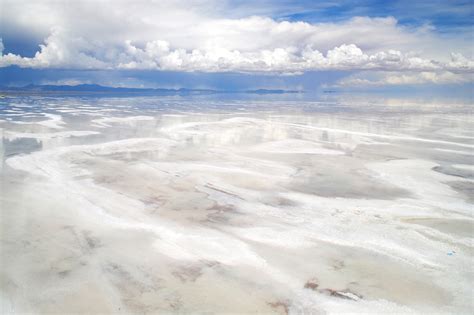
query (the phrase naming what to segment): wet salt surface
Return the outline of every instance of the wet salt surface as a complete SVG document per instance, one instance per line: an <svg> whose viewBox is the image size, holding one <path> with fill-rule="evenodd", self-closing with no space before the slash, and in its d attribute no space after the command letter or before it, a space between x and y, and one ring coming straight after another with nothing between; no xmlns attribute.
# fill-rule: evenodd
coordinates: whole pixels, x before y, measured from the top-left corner
<svg viewBox="0 0 474 315"><path fill-rule="evenodd" d="M152 313L165 312L198 313L275 313L308 314L354 312L387 313L472 313L473 253L473 167L474 129L470 104L367 104L337 100L313 101L212 100L197 98L60 98L35 96L0 99L2 144L1 193L1 313L72 313Z"/></svg>

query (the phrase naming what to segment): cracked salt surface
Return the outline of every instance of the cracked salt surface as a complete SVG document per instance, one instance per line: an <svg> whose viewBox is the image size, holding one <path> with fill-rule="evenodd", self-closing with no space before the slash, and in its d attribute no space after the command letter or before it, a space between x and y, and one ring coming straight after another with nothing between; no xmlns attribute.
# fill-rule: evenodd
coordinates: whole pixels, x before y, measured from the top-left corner
<svg viewBox="0 0 474 315"><path fill-rule="evenodd" d="M2 122L1 257L0 293L3 313L206 313L289 313L293 314L358 312L373 313L472 313L473 206L468 190L473 186L470 133L474 126L469 106L406 109L351 106L342 104L332 111L319 102L257 102L153 98L27 98L2 98L9 117L9 102L23 112L25 118ZM30 108L43 112L47 120L29 121Z"/></svg>

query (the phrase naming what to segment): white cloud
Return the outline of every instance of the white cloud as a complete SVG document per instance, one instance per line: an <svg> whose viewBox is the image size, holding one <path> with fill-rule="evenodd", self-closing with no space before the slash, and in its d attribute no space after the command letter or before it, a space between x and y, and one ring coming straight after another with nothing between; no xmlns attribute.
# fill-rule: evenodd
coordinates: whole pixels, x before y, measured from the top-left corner
<svg viewBox="0 0 474 315"><path fill-rule="evenodd" d="M383 72L359 73L345 78L339 81L335 86L338 87L363 87L374 86L397 85L407 85L430 84L460 84L473 82L473 73L464 73L460 74L447 71L433 72L424 71L422 72Z"/></svg>
<svg viewBox="0 0 474 315"><path fill-rule="evenodd" d="M40 84L45 85L70 85L74 86L75 85L86 84L90 84L94 83L90 80L85 80L74 78L68 78L70 79L51 80L42 80L40 83Z"/></svg>
<svg viewBox="0 0 474 315"><path fill-rule="evenodd" d="M449 71L453 76L462 76L473 71L472 49L462 36L446 38L436 35L430 27L409 28L398 25L394 17L380 18L356 17L340 23L329 23L279 22L267 17L252 16L238 19L227 18L221 14L222 10L213 10L213 6L222 9L218 1L99 1L93 5L87 1L62 2L58 1L18 1L2 0L4 24L43 34L48 34L36 55L30 58L12 54L0 55L0 67L12 65L34 68L107 69L144 69L186 71L221 72L233 71L243 72L297 73L316 70L358 70L411 71L437 73Z"/></svg>

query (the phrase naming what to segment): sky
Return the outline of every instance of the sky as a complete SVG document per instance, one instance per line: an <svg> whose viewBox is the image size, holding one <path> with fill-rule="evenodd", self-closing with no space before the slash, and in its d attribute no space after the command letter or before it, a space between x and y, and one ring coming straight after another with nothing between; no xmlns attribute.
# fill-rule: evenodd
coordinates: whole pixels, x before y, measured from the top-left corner
<svg viewBox="0 0 474 315"><path fill-rule="evenodd" d="M230 89L279 88L308 90L329 89L379 89L411 87L435 90L464 87L472 91L474 64L473 20L474 2L457 0L445 1L376 1L372 0L350 1L296 1L198 0L194 1L168 0L115 1L97 0L52 1L48 0L0 0L0 85L19 86L29 84L68 84L95 83L109 86Z"/></svg>

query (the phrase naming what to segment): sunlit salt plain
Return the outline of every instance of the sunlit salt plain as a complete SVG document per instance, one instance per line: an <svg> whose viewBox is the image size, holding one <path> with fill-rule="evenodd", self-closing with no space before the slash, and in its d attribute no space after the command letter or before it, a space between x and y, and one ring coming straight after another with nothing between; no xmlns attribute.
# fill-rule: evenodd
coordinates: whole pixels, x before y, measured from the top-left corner
<svg viewBox="0 0 474 315"><path fill-rule="evenodd" d="M1 312L5 313L266 313L315 314L351 312L382 313L438 313L467 314L473 312L473 256L474 126L470 104L385 100L369 102L339 98L315 101L266 99L227 100L210 97L133 97L127 98L11 96L0 99L1 157Z"/></svg>

